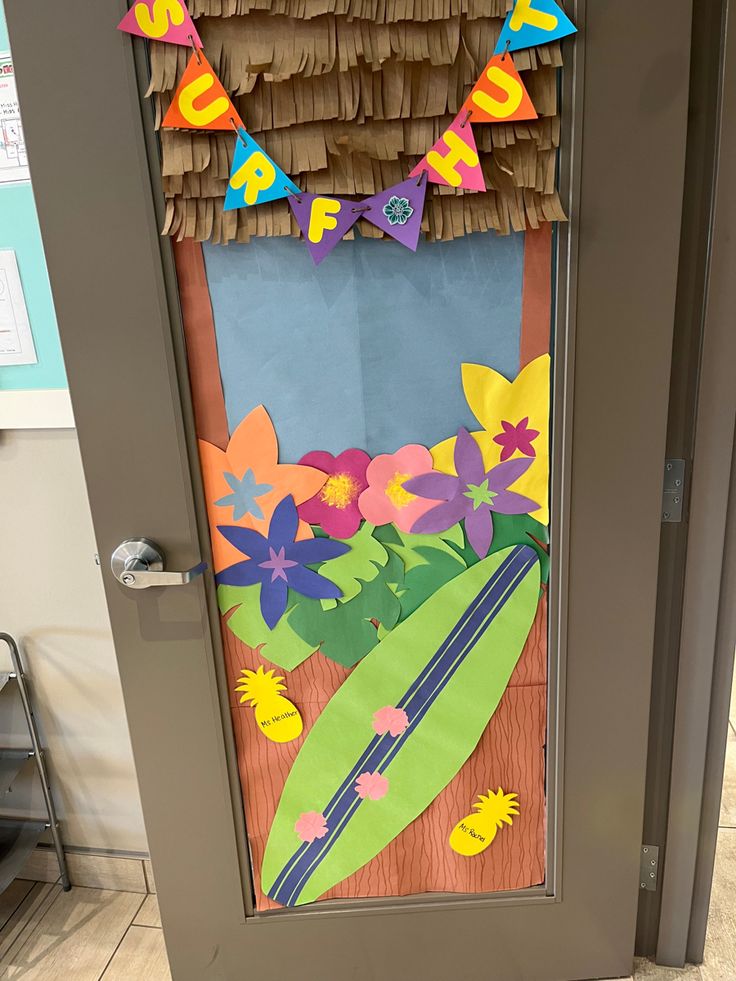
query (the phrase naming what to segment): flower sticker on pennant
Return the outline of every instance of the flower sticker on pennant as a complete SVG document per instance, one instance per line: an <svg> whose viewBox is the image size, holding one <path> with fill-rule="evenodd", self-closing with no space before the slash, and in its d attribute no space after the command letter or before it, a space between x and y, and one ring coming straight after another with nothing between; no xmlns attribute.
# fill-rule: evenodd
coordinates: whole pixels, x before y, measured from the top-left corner
<svg viewBox="0 0 736 981"><path fill-rule="evenodd" d="M344 554L350 549L347 544L323 538L295 541L299 521L294 499L290 495L276 507L266 536L251 529L234 526L217 526L224 538L248 558L216 574L217 585L240 586L261 584L260 601L261 613L266 624L272 631L287 609L289 589L314 599L339 599L343 591L333 583L306 567L311 564L320 563Z"/></svg>
<svg viewBox="0 0 736 981"><path fill-rule="evenodd" d="M367 469L368 489L361 494L359 504L363 518L375 525L383 525L393 522L400 530L409 533L417 520L442 498L432 501L409 491L405 485L409 478L432 472L432 455L428 449L418 444L408 444L392 454L381 454L371 461Z"/></svg>
<svg viewBox="0 0 736 981"><path fill-rule="evenodd" d="M498 463L505 463L525 457L532 463L519 479L514 489L540 503L532 517L543 524L548 524L550 376L550 356L546 353L527 364L512 382L490 367L474 364L462 364L462 383L467 403L483 429L471 433L482 452L484 466L487 471ZM454 460L455 436L434 446L431 450L435 469L448 474L455 473Z"/></svg>
<svg viewBox="0 0 736 981"><path fill-rule="evenodd" d="M311 498L298 507L300 519L314 525L319 525L327 534L340 539L350 538L357 532L361 521L361 515L358 505L359 497L368 485L366 473L371 458L365 451L358 449L348 449L336 457L325 451L315 451L308 453L300 459L299 464L325 472L326 479L319 491Z"/></svg>
<svg viewBox="0 0 736 981"><path fill-rule="evenodd" d="M295 824L295 830L300 840L306 843L311 843L316 839L321 839L327 834L329 830L324 817L321 813L314 811L309 811L301 814Z"/></svg>
<svg viewBox="0 0 736 981"><path fill-rule="evenodd" d="M391 196L388 202L383 208L383 213L386 217L391 225L405 225L415 210L410 205L408 198L403 197Z"/></svg>
<svg viewBox="0 0 736 981"><path fill-rule="evenodd" d="M446 530L463 518L468 542L481 560L488 554L493 538L493 513L510 514L526 514L536 510L539 505L529 498L508 489L531 466L532 460L527 458L509 460L486 471L480 448L466 429L460 428L455 442L454 461L457 476L436 472L413 478L406 483L406 490L419 496L442 501L415 522L412 533L436 533Z"/></svg>
<svg viewBox="0 0 736 981"><path fill-rule="evenodd" d="M298 505L315 495L327 480L325 473L312 467L278 463L278 442L271 419L263 406L258 406L236 427L225 451L205 441L199 441L199 447L211 534L215 572L219 571L242 559L242 554L217 531L219 525L238 525L265 532L278 503L290 494ZM309 524L302 521L296 537L302 539L314 537Z"/></svg>
<svg viewBox="0 0 736 981"><path fill-rule="evenodd" d="M389 788L389 783L388 779L377 771L372 772L363 772L357 779L355 789L358 797L362 799L379 800L387 795Z"/></svg>

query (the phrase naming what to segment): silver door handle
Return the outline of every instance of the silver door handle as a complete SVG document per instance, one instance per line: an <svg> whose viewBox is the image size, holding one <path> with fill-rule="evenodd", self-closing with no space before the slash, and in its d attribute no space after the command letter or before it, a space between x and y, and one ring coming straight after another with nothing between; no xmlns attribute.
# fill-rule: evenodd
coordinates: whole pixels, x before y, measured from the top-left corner
<svg viewBox="0 0 736 981"><path fill-rule="evenodd" d="M173 571L165 571L165 558L162 549L154 542L145 538L124 540L114 551L111 558L112 571L118 581L131 589L142 589L155 586L171 586L187 584L206 570L207 564L203 562L188 570L179 572Z"/></svg>

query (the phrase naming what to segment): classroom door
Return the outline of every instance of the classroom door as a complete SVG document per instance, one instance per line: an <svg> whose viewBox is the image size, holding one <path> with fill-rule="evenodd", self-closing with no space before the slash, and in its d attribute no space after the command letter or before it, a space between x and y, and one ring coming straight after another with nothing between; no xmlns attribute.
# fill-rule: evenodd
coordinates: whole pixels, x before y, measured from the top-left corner
<svg viewBox="0 0 736 981"><path fill-rule="evenodd" d="M457 226L413 252L365 234L342 243L316 268L300 240L271 236L225 246L161 237L164 220L185 232L209 231L207 209L188 211L187 167L179 175L164 141L167 213L148 81L163 90L179 70L114 30L124 4L6 0L31 166L110 609L167 945L175 981L376 978L556 981L624 976L631 971L637 901L664 445L683 180L691 6L686 0L572 6L580 35L565 47L560 93L559 201L571 220L504 236ZM140 538L161 546L169 580Z"/></svg>

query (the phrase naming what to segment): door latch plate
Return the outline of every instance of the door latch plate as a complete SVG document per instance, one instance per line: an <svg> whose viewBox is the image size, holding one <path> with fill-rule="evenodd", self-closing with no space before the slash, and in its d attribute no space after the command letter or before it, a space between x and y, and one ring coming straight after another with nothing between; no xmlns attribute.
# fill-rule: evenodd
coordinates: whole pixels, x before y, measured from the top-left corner
<svg viewBox="0 0 736 981"><path fill-rule="evenodd" d="M658 884L659 854L659 846L644 844L641 848L640 871L640 888L649 891L656 891Z"/></svg>

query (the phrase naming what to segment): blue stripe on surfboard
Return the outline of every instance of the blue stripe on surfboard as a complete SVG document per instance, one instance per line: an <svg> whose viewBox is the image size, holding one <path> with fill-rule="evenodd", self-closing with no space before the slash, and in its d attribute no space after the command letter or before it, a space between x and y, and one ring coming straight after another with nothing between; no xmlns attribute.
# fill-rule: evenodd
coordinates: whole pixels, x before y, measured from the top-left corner
<svg viewBox="0 0 736 981"><path fill-rule="evenodd" d="M436 665L444 656L449 645L455 642L460 632L492 590L496 588L502 576L507 563L516 558L522 546L517 546L494 572L450 631L434 654L424 666L412 683L397 707L405 707L405 703L413 694ZM330 818L334 807L347 788L352 787L360 773L364 772L367 762L381 743L393 744L396 738L387 734L373 736L365 749L322 812L325 821ZM298 848L290 861L286 864L272 884L271 890L276 891L280 889L283 879L290 871L293 864L301 858L302 854L309 850L312 843L305 842Z"/></svg>
<svg viewBox="0 0 736 981"><path fill-rule="evenodd" d="M354 782L359 772L386 769L408 737L413 733L437 697L516 587L532 568L537 559L533 550L526 546L517 546L497 570L472 604L465 612L398 704L410 710L410 724L400 737L382 736L374 739L328 805L332 832L328 838L302 844L288 862L272 885L269 895L285 905L294 905L306 881L331 849L344 826L362 801L354 791ZM450 643L455 659L449 666L441 663Z"/></svg>
<svg viewBox="0 0 736 981"><path fill-rule="evenodd" d="M412 683L400 702L398 707L404 707L406 702L412 695L445 654L449 645L455 642L460 632L489 594L499 583L508 562L514 560L523 546L517 546L494 572L485 585L479 592ZM352 788L359 774L365 770L366 764L380 743L394 744L396 737L385 734L373 736L366 748L322 812L325 820L329 819L335 805L347 788ZM292 864L298 860L310 847L311 843L305 842L297 849L290 862L286 864L272 884L271 890L278 890L284 877L289 873Z"/></svg>
<svg viewBox="0 0 736 981"><path fill-rule="evenodd" d="M353 789L353 795L345 794L341 803L339 823L328 837L318 840L323 849L311 859L311 863L305 870L285 905L294 905L298 897L315 868L325 859L347 824L363 801ZM481 627L478 636L484 632L487 626L495 617L498 611L528 572L530 568L523 568L501 599L490 613L486 622ZM373 768L382 773L389 766L401 747L400 740L396 740L389 750L387 756ZM407 729L401 740L412 732L432 705L434 698L425 702L413 721L415 725ZM449 669L445 683L451 676L456 668L475 644L471 643L469 648L459 654L453 667ZM444 686L444 682L435 694ZM344 804L348 805L346 810Z"/></svg>

